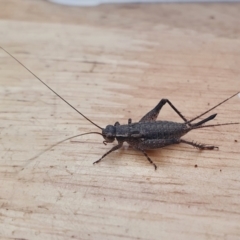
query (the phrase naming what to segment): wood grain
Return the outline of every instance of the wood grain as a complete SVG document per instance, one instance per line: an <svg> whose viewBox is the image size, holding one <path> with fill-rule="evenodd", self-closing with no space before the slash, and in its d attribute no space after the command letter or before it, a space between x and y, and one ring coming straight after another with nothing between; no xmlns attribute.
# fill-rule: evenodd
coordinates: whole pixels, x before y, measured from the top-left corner
<svg viewBox="0 0 240 240"><path fill-rule="evenodd" d="M0 112L1 116L0 133L0 239L7 239L204 239L240 239L240 127L236 125L195 131L187 135L184 139L218 145L219 151L199 151L186 145L172 146L148 153L158 166L157 172L141 154L126 147L108 156L98 165L91 165L113 145L104 146L98 135L86 136L60 144L36 158L32 158L55 143L67 137L96 129L58 98L19 64L0 49L0 71L1 91ZM189 119L213 106L222 100L240 90L240 4L164 4L104 5L92 8L78 8L59 6L43 1L33 1L1 0L0 5L0 45L6 49L63 97L96 123L103 127L116 121L125 124L130 116L136 122L162 98L167 98ZM236 97L217 109L218 116L214 123L238 122L240 118L240 100ZM159 119L182 121L167 105L162 111Z"/></svg>

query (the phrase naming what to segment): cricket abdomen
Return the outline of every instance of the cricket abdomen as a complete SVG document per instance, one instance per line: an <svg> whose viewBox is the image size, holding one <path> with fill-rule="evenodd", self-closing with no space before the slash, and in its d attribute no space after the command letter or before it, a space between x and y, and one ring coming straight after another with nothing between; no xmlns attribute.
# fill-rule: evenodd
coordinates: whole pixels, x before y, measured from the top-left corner
<svg viewBox="0 0 240 240"><path fill-rule="evenodd" d="M141 132L146 139L177 139L186 134L190 129L183 123L179 123L167 121L155 121L157 122L152 122L148 124L146 122L145 125L141 126Z"/></svg>
<svg viewBox="0 0 240 240"><path fill-rule="evenodd" d="M126 125L122 125L116 126L116 138L126 139L126 141L132 139L132 140L143 139L177 139L184 135L185 134L190 130L184 123L178 123L167 121L156 121L154 122L142 122L134 123Z"/></svg>

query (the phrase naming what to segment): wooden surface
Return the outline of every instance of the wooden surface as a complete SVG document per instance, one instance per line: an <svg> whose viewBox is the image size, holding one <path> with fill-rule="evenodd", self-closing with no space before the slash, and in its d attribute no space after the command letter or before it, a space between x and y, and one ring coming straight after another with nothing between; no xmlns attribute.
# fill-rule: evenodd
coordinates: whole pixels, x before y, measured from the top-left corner
<svg viewBox="0 0 240 240"><path fill-rule="evenodd" d="M156 172L142 154L134 151L126 146L105 158L99 165L91 165L114 144L103 145L101 137L97 135L86 136L60 144L36 158L32 158L55 143L67 137L84 132L98 130L59 99L34 77L0 49L0 70L1 92L0 111L1 117L0 134L0 239L157 239L240 239L240 127L236 125L195 131L188 134L185 139L219 146L219 151L199 151L187 145L172 146L148 153L159 168ZM189 119L206 110L222 100L240 90L240 4L227 4L105 5L93 8L75 8L56 5L43 1L0 0L0 45L5 48L68 101L102 127L116 122L125 123L130 116L136 122L162 98L167 98ZM236 97L217 109L218 117L211 123L236 122L240 120L240 99ZM182 121L168 106L164 106L159 119Z"/></svg>

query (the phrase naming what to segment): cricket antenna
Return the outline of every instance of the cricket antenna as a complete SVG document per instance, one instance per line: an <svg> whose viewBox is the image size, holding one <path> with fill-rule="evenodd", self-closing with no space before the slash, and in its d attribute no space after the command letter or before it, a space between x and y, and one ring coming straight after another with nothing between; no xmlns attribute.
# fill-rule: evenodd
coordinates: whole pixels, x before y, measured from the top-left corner
<svg viewBox="0 0 240 240"><path fill-rule="evenodd" d="M97 132L88 132L86 133L80 134L69 137L62 140L52 145L38 154L28 160L29 161L31 161L37 158L46 152L50 150L56 146L64 142L77 137L85 135L93 134L97 134L103 136L101 133ZM28 163L25 163L27 164L23 167L27 167L25 166L28 165Z"/></svg>
<svg viewBox="0 0 240 240"><path fill-rule="evenodd" d="M50 90L61 99L73 109L87 120L94 125L100 129L103 130L103 128L102 128L98 125L92 121L87 117L79 111L73 106L57 93L50 87L44 82L28 68L17 59L15 57L2 47L0 46L1 49L10 56L22 66L35 77Z"/></svg>
<svg viewBox="0 0 240 240"><path fill-rule="evenodd" d="M206 114L217 107L221 105L232 98L240 93L240 92L238 92L236 93L230 97L221 102L210 109L206 111L200 115L186 122L186 124L190 123L195 120Z"/></svg>

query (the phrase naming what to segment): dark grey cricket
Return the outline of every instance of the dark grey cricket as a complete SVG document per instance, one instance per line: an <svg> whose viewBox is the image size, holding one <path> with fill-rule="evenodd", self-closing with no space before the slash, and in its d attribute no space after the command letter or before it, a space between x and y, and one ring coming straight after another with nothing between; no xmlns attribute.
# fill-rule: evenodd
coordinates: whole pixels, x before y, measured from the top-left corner
<svg viewBox="0 0 240 240"><path fill-rule="evenodd" d="M240 123L227 123L207 125L202 125L215 118L217 114L214 114L196 123L191 123L195 120L201 117L240 93L238 92L201 114L188 121L168 99L162 99L154 108L141 118L141 121L133 123L131 119L128 119L128 124L120 125L119 121L112 125L108 125L104 129L92 121L74 107L64 99L37 76L4 48L0 47L5 52L14 59L49 89L78 113L95 126L102 130L102 133L96 132L90 132L76 135L63 140L55 144L40 154L38 156L59 144L65 141L81 136L89 134L100 134L104 139L103 144L112 143L116 138L118 144L107 152L98 160L93 163L94 164L98 163L110 153L122 147L124 142L126 142L135 149L142 152L151 164L157 169L156 165L147 154L146 150L161 148L169 145L183 143L191 145L201 150L208 150L219 149L215 146L197 143L180 138L189 132L196 129L219 126L238 124ZM158 121L156 120L161 109L167 102L173 110L177 113L184 122L185 123L180 123L168 121ZM31 159L37 158L35 157Z"/></svg>

